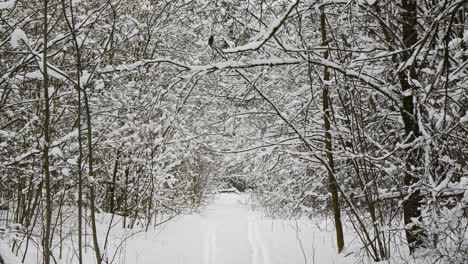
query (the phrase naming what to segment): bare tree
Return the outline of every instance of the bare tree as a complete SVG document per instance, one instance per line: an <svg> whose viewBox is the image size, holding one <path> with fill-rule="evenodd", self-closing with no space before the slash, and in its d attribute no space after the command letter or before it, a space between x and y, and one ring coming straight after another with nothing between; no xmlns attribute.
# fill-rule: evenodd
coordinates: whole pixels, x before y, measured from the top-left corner
<svg viewBox="0 0 468 264"><path fill-rule="evenodd" d="M49 264L51 255L51 241L52 243L51 228L52 208L53 208L51 196L51 178L49 164L49 148L51 143L50 128L50 110L49 99L50 101L49 92L49 80L47 60L48 52L47 53L48 45L48 0L43 0L43 41L42 64L43 83L44 107L44 125L43 162L46 201L45 202L45 224L42 245L43 243L43 260L45 264Z"/></svg>
<svg viewBox="0 0 468 264"><path fill-rule="evenodd" d="M328 166L328 177L329 187L332 199L332 204L334 217L337 247L338 253L342 252L344 245L343 230L341 220L341 215L339 201L337 181L335 175L333 155L332 137L330 133L330 117L331 109L329 106L329 100L328 81L330 81L330 74L326 65L323 71L322 98L323 116L325 135L325 147ZM320 12L320 25L322 46L328 46L326 27L326 17L325 13L322 9ZM329 57L328 50L324 50L323 55L324 59L328 61Z"/></svg>

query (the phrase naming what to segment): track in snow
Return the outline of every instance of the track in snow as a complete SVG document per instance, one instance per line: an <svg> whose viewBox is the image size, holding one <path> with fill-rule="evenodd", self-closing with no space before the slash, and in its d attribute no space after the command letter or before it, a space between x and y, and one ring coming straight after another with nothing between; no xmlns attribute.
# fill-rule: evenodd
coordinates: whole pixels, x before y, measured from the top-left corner
<svg viewBox="0 0 468 264"><path fill-rule="evenodd" d="M218 195L212 204L201 210L200 214L187 215L167 224L159 233L151 237L152 243L139 244L137 237L127 243L127 259L132 260L130 252L138 251L138 262L130 263L162 263L169 264L184 263L217 264L257 264L338 263L333 240L334 233L329 231L318 231L315 225L308 220L297 221L291 220L276 220L263 216L263 213L252 209L248 201L248 195L240 195L232 193L226 193ZM322 256L313 256L319 251ZM151 236L150 232L147 236Z"/></svg>
<svg viewBox="0 0 468 264"><path fill-rule="evenodd" d="M122 229L120 224L116 223L109 237L108 247L106 254L113 263L126 264L151 264L155 263L174 264L308 264L348 263L336 254L333 231L319 230L314 223L307 219L297 220L288 220L272 219L264 216L260 210L253 210L249 202L249 196L245 194L224 193L216 196L213 203L204 208L198 213L179 216L175 219L146 232L135 230ZM75 242L65 240L64 258L60 263L77 263ZM98 225L98 233L101 240L99 244L103 246L110 215L99 215L102 223ZM25 263L40 263L40 254L29 253ZM86 249L84 263L95 263L94 255L92 250Z"/></svg>

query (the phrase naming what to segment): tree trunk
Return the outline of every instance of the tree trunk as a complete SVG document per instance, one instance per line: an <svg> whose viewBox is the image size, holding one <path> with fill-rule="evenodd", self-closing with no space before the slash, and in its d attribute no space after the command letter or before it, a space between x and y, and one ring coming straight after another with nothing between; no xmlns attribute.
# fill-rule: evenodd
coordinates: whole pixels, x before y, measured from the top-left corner
<svg viewBox="0 0 468 264"><path fill-rule="evenodd" d="M112 176L112 181L109 187L109 212L111 213L115 213L115 201L116 199L115 190L117 178L118 168L120 152L120 149L117 150L116 158L114 166L114 168Z"/></svg>
<svg viewBox="0 0 468 264"><path fill-rule="evenodd" d="M89 194L90 212L92 233L93 243L97 264L102 264L102 255L101 257L97 236L97 232L95 214L95 201L94 182L89 184L88 180ZM87 123L87 132L88 154L88 165L89 173L88 178L94 181L94 177L93 164L92 134L91 123L91 116L88 99L87 97L86 88L83 88L83 93L86 113Z"/></svg>
<svg viewBox="0 0 468 264"><path fill-rule="evenodd" d="M75 51L76 75L77 83L75 87L77 94L78 105L77 106L77 119L78 141L78 149L79 151L77 163L78 177L78 199L77 203L78 217L78 261L80 264L83 263L83 230L82 232L83 226L83 172L82 168L83 156L82 127L81 118L82 120L82 104L81 89L82 85L81 81L82 71L81 54L77 36L76 37L75 20L72 3L70 0L69 12L70 10L70 18L67 17L67 11L66 13L67 6L64 0L62 0L62 8L63 14L68 26L71 33Z"/></svg>
<svg viewBox="0 0 468 264"><path fill-rule="evenodd" d="M48 21L47 15L48 13L48 0L44 0L43 15L44 15L43 22L43 56L42 60L43 74L43 79L44 109L44 139L43 162L46 201L45 220L44 234L42 243L43 245L43 258L44 264L49 264L51 255L50 247L51 243L51 228L52 206L51 193L49 159L49 146L51 142L49 125L50 127L50 116L49 93L48 91L49 87L49 82L47 68L47 55Z"/></svg>
<svg viewBox="0 0 468 264"><path fill-rule="evenodd" d="M325 145L327 160L329 168L328 173L329 188L332 198L332 203L336 233L338 254L342 251L344 246L344 242L340 211L339 202L338 191L336 179L334 176L334 163L332 149L332 144L331 140L329 115L330 111L329 103L328 88L327 84L323 84L322 89L323 94L322 95L323 116L325 133ZM322 46L327 46L327 41L326 36L325 13L321 9L320 20L322 42ZM323 81L327 81L330 79L329 76L328 67L324 67ZM323 54L324 59L328 59L328 51L326 50Z"/></svg>
<svg viewBox="0 0 468 264"><path fill-rule="evenodd" d="M417 247L423 244L424 240L424 233L421 227L411 219L420 219L421 215L420 207L422 200L419 190L412 190L412 186L418 183L420 180L417 174L416 168L420 165L421 153L420 148L408 149L407 156L405 162L406 171L404 177L404 185L410 188L411 195L403 202L403 206L404 222L407 227L405 231L411 255ZM419 130L417 117L414 104L414 88L408 78L417 79L414 62L413 65L410 65L408 70L400 71L398 75L402 91L405 95L403 98L403 106L401 110L401 114L404 125L405 133L410 142L418 138L422 134ZM418 36L416 29L417 21L416 17L417 13L417 0L402 0L402 24L403 40L405 48L409 48L417 42ZM407 61L411 55L411 51L402 53L402 61Z"/></svg>
<svg viewBox="0 0 468 264"><path fill-rule="evenodd" d="M81 120L81 111L82 113L81 104L81 92L79 86L79 81L78 84L77 90L78 94L78 105L77 116L78 122L78 141L79 145L78 166L78 253L79 251L78 257L79 263L82 264L83 255L82 252L83 245L82 240L82 230L83 208L83 173L82 169L83 153L82 133Z"/></svg>

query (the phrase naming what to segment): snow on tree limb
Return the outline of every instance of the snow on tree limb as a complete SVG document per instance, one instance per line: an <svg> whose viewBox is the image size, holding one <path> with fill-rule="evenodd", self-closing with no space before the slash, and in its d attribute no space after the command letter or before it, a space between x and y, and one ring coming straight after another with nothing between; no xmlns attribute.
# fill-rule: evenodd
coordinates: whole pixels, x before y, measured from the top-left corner
<svg viewBox="0 0 468 264"><path fill-rule="evenodd" d="M29 45L29 40L26 34L22 29L18 28L17 28L12 32L11 36L10 43L13 48L18 48L20 43L20 41L22 41L27 45ZM0 8L1 10L1 6Z"/></svg>
<svg viewBox="0 0 468 264"><path fill-rule="evenodd" d="M220 62L212 64L205 65L199 66L191 66L190 69L196 71L208 71L215 70L236 69L240 69L257 67L264 66L274 66L289 65L300 64L306 62L305 60L301 59L287 59L275 58L277 59L259 60L252 60L248 62L232 61L232 60Z"/></svg>
<svg viewBox="0 0 468 264"><path fill-rule="evenodd" d="M16 156L13 160L10 160L5 163L0 165L6 168L7 167L14 165L31 156L40 154L44 150L32 147L25 152L21 154ZM78 130L74 130L59 139L53 141L49 147L54 148L59 146L77 137L78 135Z"/></svg>
<svg viewBox="0 0 468 264"><path fill-rule="evenodd" d="M396 103L400 102L397 95L390 90L383 90L384 83L374 77L360 73L356 71L342 66L331 61L319 58L320 59L312 59L311 61L312 63L328 67L338 71L344 74L344 75L358 79L367 84Z"/></svg>
<svg viewBox="0 0 468 264"><path fill-rule="evenodd" d="M258 60L252 60L249 62L232 61L232 60L215 63L211 64L201 65L192 65L188 64L175 60L164 58L158 58L156 59L148 60L144 60L129 64L124 64L116 66L108 66L99 71L100 74L104 74L113 72L118 71L130 71L142 66L145 66L150 64L167 63L186 70L198 72L207 71L221 70L228 69L235 69L250 68L262 66L269 66L292 65L306 62L302 59L282 59Z"/></svg>
<svg viewBox="0 0 468 264"><path fill-rule="evenodd" d="M127 64L123 64L116 66L108 65L104 68L98 71L98 73L103 74L105 74L114 72L119 71L130 71L135 69L139 67L151 64L166 63L171 64L184 69L189 70L191 69L191 66L179 61L166 58L157 58L155 59L138 61L133 63Z"/></svg>
<svg viewBox="0 0 468 264"><path fill-rule="evenodd" d="M298 5L299 1L297 0L295 2L290 5L284 15L272 22L266 31L263 35L258 36L256 41L250 42L244 45L240 46L230 49L224 49L223 52L226 53L233 53L252 50L257 50L263 46L271 37L273 37L276 32L287 18L294 8Z"/></svg>
<svg viewBox="0 0 468 264"><path fill-rule="evenodd" d="M0 4L0 10L5 9L9 9L13 8L13 7L15 4L15 0L8 0L10 1L2 2Z"/></svg>
<svg viewBox="0 0 468 264"><path fill-rule="evenodd" d="M150 60L144 60L128 64L124 64L117 66L108 66L100 71L99 73L104 74L119 71L130 71L145 65L163 63L167 63L186 70L197 72L210 72L218 70L245 69L264 66L268 67L288 65L294 65L306 63L308 59L284 58L279 58L259 60L251 60L246 62L230 60L204 65L192 65L176 60L165 58L157 58ZM346 67L322 58L313 58L309 61L314 64L331 68L345 75L359 80L381 93L396 103L400 102L397 95L390 90L386 90L383 88L387 85L374 77L356 71L351 69L347 69Z"/></svg>

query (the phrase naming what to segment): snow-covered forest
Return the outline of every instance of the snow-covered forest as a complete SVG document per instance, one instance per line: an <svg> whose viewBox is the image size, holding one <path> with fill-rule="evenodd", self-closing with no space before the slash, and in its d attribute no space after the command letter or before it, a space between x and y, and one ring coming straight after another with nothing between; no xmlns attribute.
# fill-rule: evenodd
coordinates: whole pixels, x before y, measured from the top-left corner
<svg viewBox="0 0 468 264"><path fill-rule="evenodd" d="M329 263L320 260L324 254L336 254L332 263L403 263L467 263L468 250L468 1L464 0L92 0L0 0L0 263L138 263L135 259L124 261L126 255L136 254L129 245L125 251L126 240L144 240L142 233L150 234L153 242L176 237L185 246L196 231L206 238L205 260L180 261L175 263L231 263L217 259L225 253L214 253L217 242L213 228L181 232L181 215L198 223L203 212L233 224L244 224L253 248L237 252L253 263ZM282 247L269 251L263 243L268 235L268 222L292 220L306 234L326 225L332 249L307 235L298 252L281 258ZM229 212L233 201L255 209L255 218L243 209L232 209L232 216L212 213L214 209ZM147 263L167 263L158 252ZM285 229L284 244L295 237ZM164 254L183 254L172 248ZM250 220L232 220L245 214ZM157 231L166 225L168 234ZM203 223L215 225L211 217Z"/></svg>

